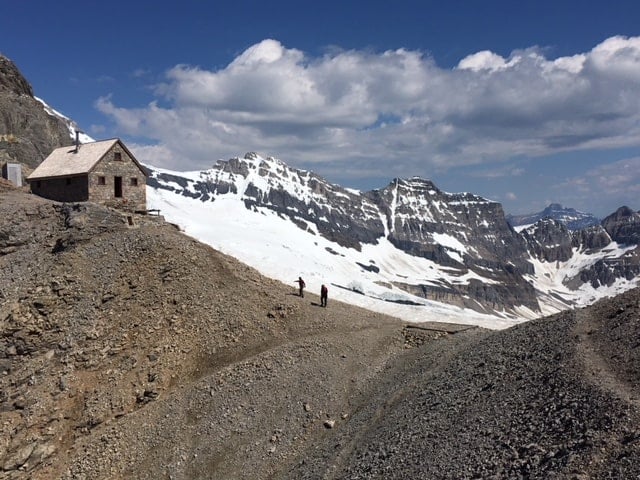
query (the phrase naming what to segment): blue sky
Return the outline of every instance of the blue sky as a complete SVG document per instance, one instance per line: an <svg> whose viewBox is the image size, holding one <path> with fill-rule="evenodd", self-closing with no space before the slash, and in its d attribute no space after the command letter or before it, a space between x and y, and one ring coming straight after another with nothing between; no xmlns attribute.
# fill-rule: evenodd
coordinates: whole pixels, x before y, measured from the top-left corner
<svg viewBox="0 0 640 480"><path fill-rule="evenodd" d="M95 139L121 137L145 163L177 170L205 169L217 161L253 151L279 158L292 166L311 170L343 186L365 189L384 187L393 177L423 176L449 192L469 191L502 203L507 213L529 213L556 202L604 217L623 204L640 210L640 2L487 1L461 2L424 1L310 2L215 2L184 0L180 2L62 1L3 1L0 19L0 52L14 61L33 86L36 95L72 119Z"/></svg>

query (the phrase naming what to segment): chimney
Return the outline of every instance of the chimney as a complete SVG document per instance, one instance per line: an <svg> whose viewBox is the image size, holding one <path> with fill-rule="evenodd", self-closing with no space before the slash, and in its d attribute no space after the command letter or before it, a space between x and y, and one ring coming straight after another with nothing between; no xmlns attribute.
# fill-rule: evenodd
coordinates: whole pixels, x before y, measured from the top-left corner
<svg viewBox="0 0 640 480"><path fill-rule="evenodd" d="M79 138L79 134L84 132L78 131L80 130L75 130L75 149L74 153L78 153L80 144Z"/></svg>

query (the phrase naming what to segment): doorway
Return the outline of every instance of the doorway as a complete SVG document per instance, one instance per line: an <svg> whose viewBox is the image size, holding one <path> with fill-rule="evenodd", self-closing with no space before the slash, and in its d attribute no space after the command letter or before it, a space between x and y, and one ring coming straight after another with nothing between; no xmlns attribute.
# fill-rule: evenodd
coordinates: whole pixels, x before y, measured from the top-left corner
<svg viewBox="0 0 640 480"><path fill-rule="evenodd" d="M122 177L118 176L114 177L114 196L117 198L122 198Z"/></svg>

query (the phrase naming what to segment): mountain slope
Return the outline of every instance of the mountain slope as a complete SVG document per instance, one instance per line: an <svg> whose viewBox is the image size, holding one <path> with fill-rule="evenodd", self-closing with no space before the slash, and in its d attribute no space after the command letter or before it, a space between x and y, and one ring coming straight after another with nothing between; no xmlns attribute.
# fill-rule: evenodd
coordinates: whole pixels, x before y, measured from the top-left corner
<svg viewBox="0 0 640 480"><path fill-rule="evenodd" d="M474 195L444 193L430 181L418 178L393 180L386 188L370 192L358 192L333 185L313 173L295 170L278 160L251 153L244 157L221 161L206 171L181 173L151 168L149 203L187 233L259 269L264 274L288 283L301 274L315 291L324 283L332 284L337 295L345 301L416 321L428 319L433 313L449 315L451 321L501 328L544 314L549 314L636 286L640 254L637 245L618 244L605 229L570 231L561 223L542 220L519 234L507 224L501 205ZM631 222L629 233L640 227Z"/></svg>
<svg viewBox="0 0 640 480"><path fill-rule="evenodd" d="M436 345L424 350L411 361L391 362L383 378L396 380L380 384L376 392L370 392L369 408L361 410L339 431L316 442L303 462L292 464L285 478L368 479L493 478L500 479L523 478L638 478L640 474L640 433L636 423L640 418L640 352L637 332L640 327L640 291L636 289L611 299L603 300L591 307L530 322L472 341L458 349Z"/></svg>
<svg viewBox="0 0 640 480"><path fill-rule="evenodd" d="M191 432L203 412L207 421L200 426L226 443L208 441L197 448L209 449L202 457L206 467L238 437L255 451L249 456L266 468L263 457L271 446L270 435L295 419L296 434L302 439L306 422L322 429L325 412L339 418L348 390L361 388L389 356L405 348L401 322L372 312L340 304L330 297L327 310L317 307L318 299L311 293L302 300L293 294L294 289L263 277L237 261L191 239L158 218L134 215L132 226L124 214L92 204L63 205L0 186L0 425L0 468L8 478L143 478L146 469L150 479L161 477L167 469L183 473L194 466ZM160 451L157 442L163 437L169 447L161 463L146 468L145 459ZM242 467L246 454L216 461L218 469ZM298 450L305 445L287 436ZM190 459L188 465L180 457L188 451ZM308 413L302 406L306 401L313 407ZM242 425L231 420L243 415ZM277 465L280 454L271 459Z"/></svg>

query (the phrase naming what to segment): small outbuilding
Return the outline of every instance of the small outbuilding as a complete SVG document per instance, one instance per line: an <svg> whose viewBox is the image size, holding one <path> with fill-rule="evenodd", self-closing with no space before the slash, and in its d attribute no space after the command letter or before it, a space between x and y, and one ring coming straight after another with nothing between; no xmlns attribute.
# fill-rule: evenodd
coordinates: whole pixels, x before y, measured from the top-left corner
<svg viewBox="0 0 640 480"><path fill-rule="evenodd" d="M120 139L111 139L55 149L27 178L32 192L37 195L53 200L64 202L77 202L88 201L133 210L146 210L146 179L148 174L144 167L139 163Z"/></svg>
<svg viewBox="0 0 640 480"><path fill-rule="evenodd" d="M23 184L22 179L22 168L21 164L17 163L10 163L6 162L2 167L2 177L8 180L16 186L20 188Z"/></svg>

